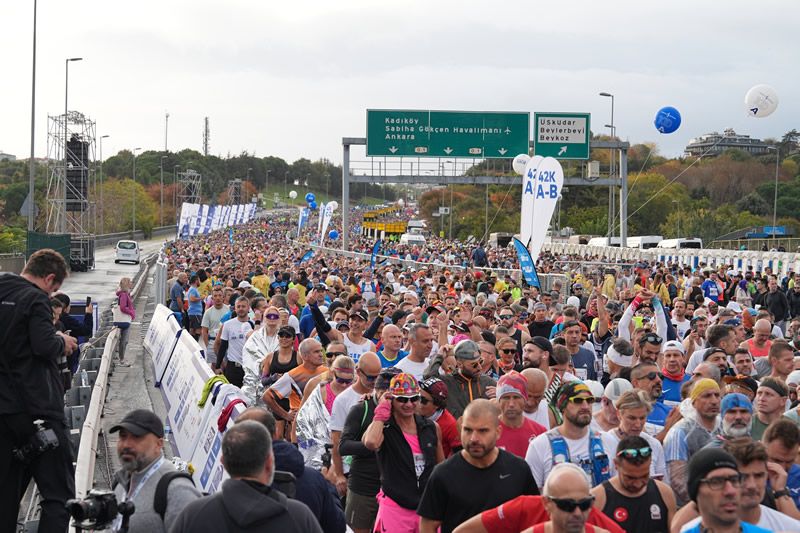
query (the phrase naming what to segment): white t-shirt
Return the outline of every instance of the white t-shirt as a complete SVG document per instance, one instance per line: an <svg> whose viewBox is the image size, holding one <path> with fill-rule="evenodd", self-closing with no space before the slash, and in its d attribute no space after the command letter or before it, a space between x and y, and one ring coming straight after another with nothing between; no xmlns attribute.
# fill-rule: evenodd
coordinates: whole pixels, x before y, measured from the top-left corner
<svg viewBox="0 0 800 533"><path fill-rule="evenodd" d="M552 450L548 435L546 433L538 436L530 442L525 458L525 460L530 467L534 478L538 486L543 486L545 479L549 474L553 466ZM563 437L569 451L570 462L575 462L585 460L590 460L589 445L590 441L589 436L589 431L579 440L574 440Z"/></svg>
<svg viewBox="0 0 800 533"><path fill-rule="evenodd" d="M346 346L348 354L353 360L355 362L357 362L361 355L367 352L372 350L373 347L372 342L365 338L363 339L362 344L356 344L350 340L348 334L344 334L343 337L345 346Z"/></svg>
<svg viewBox="0 0 800 533"><path fill-rule="evenodd" d="M233 319L225 322L221 335L222 340L228 341L228 349L226 353L226 359L230 362L242 364L242 350L247 340L247 333L253 330L249 321L242 322L237 319Z"/></svg>
<svg viewBox="0 0 800 533"><path fill-rule="evenodd" d="M524 416L529 419L540 424L546 428L550 430L549 414L546 400L541 400L539 405L536 411L532 413L528 413L523 411Z"/></svg>
<svg viewBox="0 0 800 533"><path fill-rule="evenodd" d="M691 325L689 320L685 320L680 322L672 318L672 323L677 331L678 339L683 340L686 334L690 329Z"/></svg>
<svg viewBox="0 0 800 533"><path fill-rule="evenodd" d="M201 327L205 327L208 328L208 337L210 342L215 339L218 333L221 323L221 318L230 311L227 306L223 306L220 310L213 307L207 309L204 314L201 323Z"/></svg>
<svg viewBox="0 0 800 533"><path fill-rule="evenodd" d="M666 466L664 450L662 445L658 440L642 431L639 436L645 439L648 443L652 451L650 475L668 484L669 484L669 478ZM617 448L621 439L615 429L602 434L601 438L605 452L611 458L616 457ZM610 476L618 474L613 460L610 460Z"/></svg>
<svg viewBox="0 0 800 533"><path fill-rule="evenodd" d="M695 350L690 357L685 370L687 374L693 374L697 366L703 362L703 357L708 350L707 348L703 348L699 349L695 349Z"/></svg>
<svg viewBox="0 0 800 533"><path fill-rule="evenodd" d="M362 394L355 391L352 386L346 389L335 398L333 403L329 425L329 431L342 431L347 416L351 408L358 403L362 396Z"/></svg>
<svg viewBox="0 0 800 533"><path fill-rule="evenodd" d="M413 375L417 381L421 381L423 374L429 363L431 357L427 357L424 361L420 363L412 361L409 357L405 357L394 366L404 372Z"/></svg>
<svg viewBox="0 0 800 533"><path fill-rule="evenodd" d="M760 504L761 516L756 526L769 531L800 531L800 520L794 519L783 513ZM699 524L702 517L697 517L681 527L681 533L685 532Z"/></svg>

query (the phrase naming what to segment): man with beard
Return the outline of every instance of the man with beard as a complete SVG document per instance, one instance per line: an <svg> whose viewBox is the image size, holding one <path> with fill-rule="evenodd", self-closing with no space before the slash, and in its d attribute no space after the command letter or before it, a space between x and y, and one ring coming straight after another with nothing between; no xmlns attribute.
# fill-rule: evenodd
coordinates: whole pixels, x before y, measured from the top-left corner
<svg viewBox="0 0 800 533"><path fill-rule="evenodd" d="M482 373L482 366L483 362L478 344L471 340L463 339L455 347L454 352L457 368L453 373L438 375L443 359L442 353L431 358L429 365L424 373L424 378L439 377L448 386L448 403L447 408L456 420L462 415L464 410L468 404L478 398L494 399L495 395L495 389L496 383L494 379Z"/></svg>
<svg viewBox="0 0 800 533"><path fill-rule="evenodd" d="M724 396L722 400L720 409L722 425L722 430L719 434L715 435L705 448L721 448L725 442L738 437L750 437L752 425L752 403L744 394L738 393L732 393Z"/></svg>
<svg viewBox="0 0 800 533"><path fill-rule="evenodd" d="M610 477L608 456L604 450L601 437L589 428L592 418L592 405L597 401L586 384L580 381L571 381L562 385L554 402L555 406L560 412L563 418L562 424L537 437L530 443L525 459L530 467L538 486L544 482L554 465L566 462L574 463L580 466L590 478L593 486L599 485Z"/></svg>
<svg viewBox="0 0 800 533"><path fill-rule="evenodd" d="M676 501L671 488L666 484L651 478L651 466L653 455L651 444L641 436L629 435L621 439L616 447L614 463L617 474L609 480L591 490L595 500L594 505L627 531L640 531L667 532L676 510Z"/></svg>
<svg viewBox="0 0 800 533"><path fill-rule="evenodd" d="M645 431L662 442L670 427L681 417L677 414L672 414L673 409L678 414L677 408L672 408L659 401L662 395L662 380L664 376L659 370L657 365L652 362L642 362L632 369L631 376L631 381L635 389L644 390L649 396L653 410L648 416Z"/></svg>
<svg viewBox="0 0 800 533"><path fill-rule="evenodd" d="M522 494L537 495L539 491L530 470L522 459L498 447L497 440L502 432L499 426L499 411L496 405L486 399L478 399L469 404L463 415L461 434L462 449L436 468L429 479L417 510L420 520L419 533L434 533L440 525L442 533L449 533L475 513L490 509Z"/></svg>
<svg viewBox="0 0 800 533"><path fill-rule="evenodd" d="M162 422L156 414L147 410L134 410L127 414L120 423L110 429L110 433L119 432L117 447L118 456L122 467L115 475L113 491L118 501L130 501L135 503L135 512L130 518L128 533L149 533L170 531L179 513L186 505L202 496L201 492L195 488L193 482L184 475L178 474L174 466L162 456L162 451L164 431ZM159 514L154 507L157 488L166 484L166 509ZM121 514L118 518L117 527L121 522Z"/></svg>

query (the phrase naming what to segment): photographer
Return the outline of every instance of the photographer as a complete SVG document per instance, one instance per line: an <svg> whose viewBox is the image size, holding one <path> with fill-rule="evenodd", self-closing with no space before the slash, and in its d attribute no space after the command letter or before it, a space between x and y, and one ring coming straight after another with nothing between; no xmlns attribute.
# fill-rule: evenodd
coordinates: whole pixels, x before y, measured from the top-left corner
<svg viewBox="0 0 800 533"><path fill-rule="evenodd" d="M68 330L72 336L78 337L82 336L88 339L94 333L93 326L93 316L91 302L91 297L87 296L86 301L86 307L82 322L68 313L71 311L71 301L68 295L59 292L53 296L63 303L63 310L59 319L65 330ZM76 349L68 356L68 365L71 372L76 373L79 361L80 350Z"/></svg>
<svg viewBox="0 0 800 533"><path fill-rule="evenodd" d="M164 431L162 422L156 414L148 410L140 409L129 412L121 422L110 429L110 433L119 432L117 450L122 469L115 474L114 491L118 502L131 501L135 504L135 511L130 519L129 533L155 533L169 531L180 511L189 503L203 495L194 486L193 482L177 472L171 462L166 461L161 452L164 440ZM157 512L155 505L159 489L166 484L166 504L162 513Z"/></svg>
<svg viewBox="0 0 800 533"><path fill-rule="evenodd" d="M0 357L0 471L5 476L0 488L0 531L16 531L20 501L32 477L42 496L39 532L66 531L70 519L64 503L74 495L73 453L64 420L63 386L58 362L77 348L77 339L56 331L49 296L60 287L67 275L67 264L60 254L50 249L36 251L30 258L21 275L7 274L0 276L0 343L3 347Z"/></svg>

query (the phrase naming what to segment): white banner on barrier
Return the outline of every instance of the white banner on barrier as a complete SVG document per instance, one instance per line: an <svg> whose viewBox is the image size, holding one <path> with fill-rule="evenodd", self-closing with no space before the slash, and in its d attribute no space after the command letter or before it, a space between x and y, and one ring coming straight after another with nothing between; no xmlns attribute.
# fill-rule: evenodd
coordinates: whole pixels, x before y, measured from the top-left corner
<svg viewBox="0 0 800 533"><path fill-rule="evenodd" d="M256 204L244 204L220 206L215 206L187 203L182 203L178 224L178 234L182 238L217 230L228 226L244 224L256 216Z"/></svg>
<svg viewBox="0 0 800 533"><path fill-rule="evenodd" d="M155 310L143 342L143 347L150 353L153 363L155 380L157 383L163 374L169 357L172 352L177 341L178 334L182 331L176 319L172 316L172 312L166 306L159 304Z"/></svg>

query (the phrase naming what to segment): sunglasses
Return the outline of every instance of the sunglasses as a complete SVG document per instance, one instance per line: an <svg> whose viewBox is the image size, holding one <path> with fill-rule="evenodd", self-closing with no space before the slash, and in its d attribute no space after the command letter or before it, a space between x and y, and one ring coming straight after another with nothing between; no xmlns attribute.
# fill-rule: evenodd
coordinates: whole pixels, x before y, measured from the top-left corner
<svg viewBox="0 0 800 533"><path fill-rule="evenodd" d="M500 351L507 354L514 353L516 352L516 349L501 349Z"/></svg>
<svg viewBox="0 0 800 533"><path fill-rule="evenodd" d="M501 315L498 317L502 320L509 320L514 318L514 315Z"/></svg>
<svg viewBox="0 0 800 533"><path fill-rule="evenodd" d="M265 315L265 318L271 320L277 320L279 319L279 315L274 313L270 313L270 314Z"/></svg>
<svg viewBox="0 0 800 533"><path fill-rule="evenodd" d="M340 384L345 385L349 385L353 382L354 378L351 378L353 377L347 379L338 377L339 376L335 376L335 381Z"/></svg>
<svg viewBox="0 0 800 533"><path fill-rule="evenodd" d="M480 359L473 363L464 363L465 365L470 367L473 368L477 368L481 367L484 363L485 362L483 357L480 358Z"/></svg>
<svg viewBox="0 0 800 533"><path fill-rule="evenodd" d="M558 509L571 514L577 507L582 511L587 511L592 507L594 500L594 495L580 500L560 498L547 498L555 504Z"/></svg>
<svg viewBox="0 0 800 533"><path fill-rule="evenodd" d="M645 378L649 380L653 380L657 377L662 380L664 379L664 373L654 371L644 375L639 379Z"/></svg>
<svg viewBox="0 0 800 533"><path fill-rule="evenodd" d="M592 405L598 401L597 397L591 396L587 397L578 396L567 399L575 405L582 405L585 401L588 405Z"/></svg>
<svg viewBox="0 0 800 533"><path fill-rule="evenodd" d="M415 395L417 396L407 397L394 397L395 400L402 404L408 403L409 402L416 403L421 400L420 399L420 395Z"/></svg>
<svg viewBox="0 0 800 533"><path fill-rule="evenodd" d="M363 370L359 368L358 371L359 372L366 378L368 382L372 382L376 380L379 376L380 375L372 375L366 374Z"/></svg>
<svg viewBox="0 0 800 533"><path fill-rule="evenodd" d="M661 337L655 334L648 334L644 339L647 343L654 344L661 344L663 340Z"/></svg>
<svg viewBox="0 0 800 533"><path fill-rule="evenodd" d="M280 338L284 338L289 339L293 337L293 335L286 333L279 333L278 336Z"/></svg>
<svg viewBox="0 0 800 533"><path fill-rule="evenodd" d="M637 449L625 449L621 450L617 453L617 457L623 456L627 459L634 459L638 457L646 458L651 456L652 451L650 447L644 447Z"/></svg>
<svg viewBox="0 0 800 533"><path fill-rule="evenodd" d="M422 405L426 405L430 403L434 403L432 399L428 399L424 397L420 397L420 402Z"/></svg>
<svg viewBox="0 0 800 533"><path fill-rule="evenodd" d="M347 353L345 352L327 352L326 355L327 358L334 358L338 356L347 355Z"/></svg>

